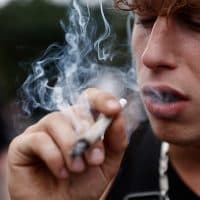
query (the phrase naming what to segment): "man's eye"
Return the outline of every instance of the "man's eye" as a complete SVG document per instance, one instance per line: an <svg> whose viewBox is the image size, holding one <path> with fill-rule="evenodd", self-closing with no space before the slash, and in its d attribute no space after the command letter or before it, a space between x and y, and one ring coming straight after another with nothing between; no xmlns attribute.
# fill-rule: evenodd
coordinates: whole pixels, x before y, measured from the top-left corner
<svg viewBox="0 0 200 200"><path fill-rule="evenodd" d="M191 25L191 28L195 29L200 30L200 21L191 20L187 20L186 22L190 27Z"/></svg>
<svg viewBox="0 0 200 200"><path fill-rule="evenodd" d="M192 17L188 15L184 15L183 17L183 15L179 17L180 21L182 21L182 23L183 23L189 27L189 28L194 29L200 31L200 19L199 15L198 17Z"/></svg>
<svg viewBox="0 0 200 200"><path fill-rule="evenodd" d="M155 22L156 18L154 17L137 17L135 20L135 24L137 25L141 25L145 28L151 28Z"/></svg>

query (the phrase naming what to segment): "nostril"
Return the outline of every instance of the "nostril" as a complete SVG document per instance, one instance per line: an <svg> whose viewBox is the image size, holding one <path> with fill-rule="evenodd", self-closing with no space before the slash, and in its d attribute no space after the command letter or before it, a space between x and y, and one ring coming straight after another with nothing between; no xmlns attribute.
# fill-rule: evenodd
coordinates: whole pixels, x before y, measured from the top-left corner
<svg viewBox="0 0 200 200"><path fill-rule="evenodd" d="M145 66L151 69L156 69L161 63L159 61L158 52L152 48L150 49L151 48L146 48L141 57L142 62L144 65Z"/></svg>

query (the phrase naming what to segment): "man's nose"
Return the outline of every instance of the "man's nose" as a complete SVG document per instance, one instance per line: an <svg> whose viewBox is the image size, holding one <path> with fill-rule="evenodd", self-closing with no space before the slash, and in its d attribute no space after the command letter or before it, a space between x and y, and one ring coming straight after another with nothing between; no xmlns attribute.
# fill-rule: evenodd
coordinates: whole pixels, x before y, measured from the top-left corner
<svg viewBox="0 0 200 200"><path fill-rule="evenodd" d="M156 70L156 71L161 69L164 68L172 69L176 67L176 61L175 63L177 43L175 27L172 21L172 24L169 19L165 17L158 17L155 22L150 33L149 33L146 46L144 51L142 55L142 61L145 66L152 70Z"/></svg>

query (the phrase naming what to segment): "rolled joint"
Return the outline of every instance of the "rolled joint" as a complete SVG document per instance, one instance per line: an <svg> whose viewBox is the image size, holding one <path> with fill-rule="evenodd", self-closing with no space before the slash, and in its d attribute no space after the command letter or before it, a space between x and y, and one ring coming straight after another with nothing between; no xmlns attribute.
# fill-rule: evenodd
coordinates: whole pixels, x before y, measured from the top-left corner
<svg viewBox="0 0 200 200"><path fill-rule="evenodd" d="M71 157L74 157L81 156L85 151L86 150L99 139L104 137L104 135L107 129L111 123L112 122L112 118L108 117L101 113L98 118L97 120L88 131L87 130L83 137L81 138L79 138L77 142L74 145L69 153ZM127 103L127 100L122 98L118 101L123 109Z"/></svg>
<svg viewBox="0 0 200 200"><path fill-rule="evenodd" d="M77 141L71 150L70 153L69 153L72 158L74 158L83 154L83 152L85 152L90 146L90 144L88 140L83 138L83 139L78 140L78 143Z"/></svg>

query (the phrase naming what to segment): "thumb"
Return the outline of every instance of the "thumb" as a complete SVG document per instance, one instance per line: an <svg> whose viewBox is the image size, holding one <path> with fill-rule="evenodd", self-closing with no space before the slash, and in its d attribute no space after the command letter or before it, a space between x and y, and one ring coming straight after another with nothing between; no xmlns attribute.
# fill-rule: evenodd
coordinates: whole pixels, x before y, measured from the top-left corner
<svg viewBox="0 0 200 200"><path fill-rule="evenodd" d="M107 176L108 179L112 179L116 174L118 171L126 148L128 144L128 140L126 134L125 128L125 124L123 119L121 115L119 115L115 120L114 118L113 122L107 131L107 134L105 134L104 142L105 148L105 154L106 154L104 163L103 168L105 176Z"/></svg>

